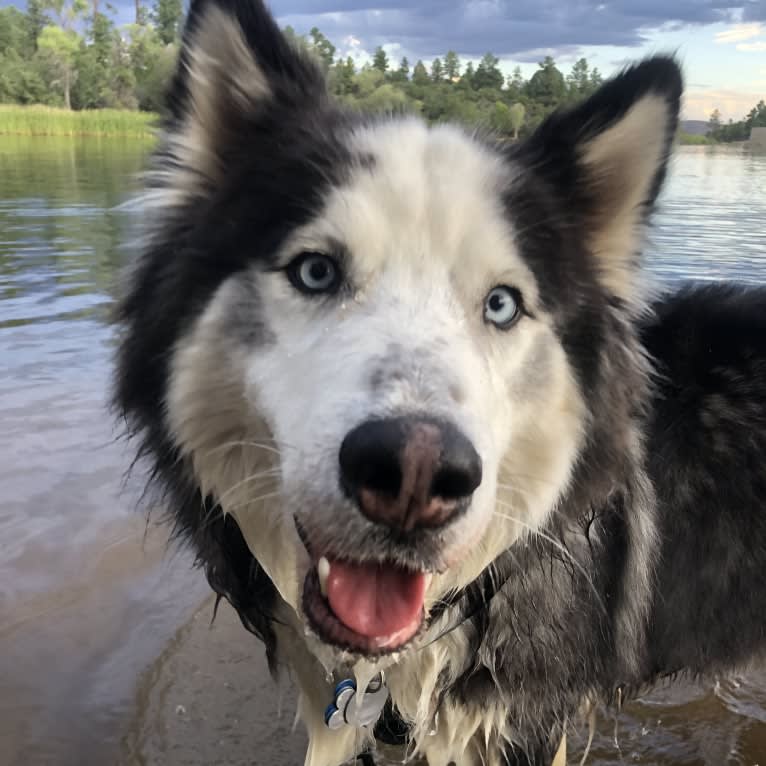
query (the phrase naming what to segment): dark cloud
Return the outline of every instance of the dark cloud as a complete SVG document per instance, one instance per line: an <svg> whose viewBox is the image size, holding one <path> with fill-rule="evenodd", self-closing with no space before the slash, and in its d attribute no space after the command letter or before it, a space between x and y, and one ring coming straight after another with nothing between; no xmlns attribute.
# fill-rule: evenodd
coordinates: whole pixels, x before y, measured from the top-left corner
<svg viewBox="0 0 766 766"><path fill-rule="evenodd" d="M489 51L521 61L538 61L542 50L550 50L560 55L576 52L579 47L591 45L636 46L645 41L648 31L663 25L669 28L735 21L766 21L766 0L419 0L266 0L282 24L291 24L302 33L317 25L337 45L349 36L356 37L367 51L386 43L399 43L406 53L414 57L430 58L452 49L461 54L478 57ZM134 14L134 0L113 0L118 23L132 22ZM23 5L25 0L0 0L0 6L10 4ZM154 0L143 0L144 5L151 5Z"/></svg>
<svg viewBox="0 0 766 766"><path fill-rule="evenodd" d="M636 46L644 41L648 30L667 24L682 25L749 20L766 20L766 0L566 0L426 0L412 3L401 0L272 0L272 9L283 23L291 23L301 32L315 25L336 42L352 34L368 49L387 42L398 42L406 51L425 57L440 55L451 48L465 55L479 56L488 51L521 59L527 52L550 49L560 52L586 45Z"/></svg>

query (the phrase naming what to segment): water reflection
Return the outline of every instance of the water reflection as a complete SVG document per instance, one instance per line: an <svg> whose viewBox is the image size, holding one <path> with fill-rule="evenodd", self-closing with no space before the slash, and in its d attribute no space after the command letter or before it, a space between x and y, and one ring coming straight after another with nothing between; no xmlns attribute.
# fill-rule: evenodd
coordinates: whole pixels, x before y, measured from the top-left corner
<svg viewBox="0 0 766 766"><path fill-rule="evenodd" d="M120 482L128 459L115 437L107 407L109 355L114 335L108 320L115 296L114 285L131 219L118 207L134 193L149 144L91 139L80 141L0 137L0 414L4 434L0 446L0 483L4 491L0 522L0 763L109 763L139 675L206 590L200 577L189 572L187 559L166 559L161 539L151 536L143 542L144 522L132 513L132 493L122 494ZM661 280L734 278L762 282L766 276L766 156L693 147L677 156L651 239L650 265ZM617 762L656 763L657 752L664 749L667 763L751 763L766 751L765 687L758 676L740 685L723 685L714 693L684 691L681 697L658 696L631 708L621 722L622 751L615 755L609 725L601 731L591 763L603 766Z"/></svg>
<svg viewBox="0 0 766 766"><path fill-rule="evenodd" d="M668 187L664 195L650 240L649 264L662 281L672 283L682 279L709 280L733 279L758 283L766 280L766 155L749 153L741 148L687 147L673 161Z"/></svg>
<svg viewBox="0 0 766 766"><path fill-rule="evenodd" d="M0 483L4 493L0 522L0 764L108 764L128 710L132 707L135 679L206 591L186 559L165 557L164 533L156 534L134 510L137 488L121 485L129 458L116 437L108 406L108 363L114 330L108 323L128 217L114 209L135 191L148 144L90 140L80 142L0 137L0 414L3 436L0 442Z"/></svg>

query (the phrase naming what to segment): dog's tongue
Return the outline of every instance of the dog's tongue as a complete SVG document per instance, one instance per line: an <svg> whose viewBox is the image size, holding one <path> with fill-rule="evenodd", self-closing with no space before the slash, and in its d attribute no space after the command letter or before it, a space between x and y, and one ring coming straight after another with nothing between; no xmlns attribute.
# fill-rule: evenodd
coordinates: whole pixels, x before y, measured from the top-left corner
<svg viewBox="0 0 766 766"><path fill-rule="evenodd" d="M391 566L363 565L332 561L327 582L327 596L331 610L341 622L358 634L373 638L385 639L411 627L415 621L419 620L424 601L427 580L423 573L414 573Z"/></svg>

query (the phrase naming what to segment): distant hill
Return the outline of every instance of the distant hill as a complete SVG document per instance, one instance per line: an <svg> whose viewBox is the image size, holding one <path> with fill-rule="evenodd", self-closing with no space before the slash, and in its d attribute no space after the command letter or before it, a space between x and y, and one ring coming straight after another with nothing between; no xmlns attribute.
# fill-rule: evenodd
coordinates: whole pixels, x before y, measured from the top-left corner
<svg viewBox="0 0 766 766"><path fill-rule="evenodd" d="M710 128L708 122L703 120L685 120L680 123L683 132L693 135L705 135Z"/></svg>

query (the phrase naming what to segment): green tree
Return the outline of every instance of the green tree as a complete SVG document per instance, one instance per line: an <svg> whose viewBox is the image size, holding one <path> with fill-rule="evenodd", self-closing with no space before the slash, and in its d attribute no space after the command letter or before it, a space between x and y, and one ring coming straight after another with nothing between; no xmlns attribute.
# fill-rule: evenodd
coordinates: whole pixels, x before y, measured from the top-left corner
<svg viewBox="0 0 766 766"><path fill-rule="evenodd" d="M135 97L139 108L148 111L160 111L164 103L164 94L174 70L178 53L177 45L163 45L154 29L141 25L133 25L130 29L130 36L128 44L128 54L135 84Z"/></svg>
<svg viewBox="0 0 766 766"><path fill-rule="evenodd" d="M356 78L356 89L358 100L366 100L375 90L383 85L385 81L385 74L376 68L369 66L365 66L359 73Z"/></svg>
<svg viewBox="0 0 766 766"><path fill-rule="evenodd" d="M37 51L37 41L43 29L50 21L47 15L46 11L48 7L46 0L27 0L27 6L26 21L28 41L28 49L31 51Z"/></svg>
<svg viewBox="0 0 766 766"><path fill-rule="evenodd" d="M10 51L21 53L22 51L29 50L27 44L27 28L25 15L15 7L12 6L4 8L0 8L0 55L4 55Z"/></svg>
<svg viewBox="0 0 766 766"><path fill-rule="evenodd" d="M438 83L442 82L444 74L443 66L440 58L436 58L432 63L431 70L431 79L434 83Z"/></svg>
<svg viewBox="0 0 766 766"><path fill-rule="evenodd" d="M389 83L383 83L358 103L363 109L375 112L396 112L407 111L410 103L405 93L400 89Z"/></svg>
<svg viewBox="0 0 766 766"><path fill-rule="evenodd" d="M489 121L492 128L496 131L503 134L508 135L513 132L513 121L509 107L501 101L496 101L493 109L490 115Z"/></svg>
<svg viewBox="0 0 766 766"><path fill-rule="evenodd" d="M382 47L378 47L375 52L372 65L373 68L384 74L388 71L389 66L388 57L385 51Z"/></svg>
<svg viewBox="0 0 766 766"><path fill-rule="evenodd" d="M407 57L403 57L397 70L390 73L390 80L398 84L406 84L409 80L410 69Z"/></svg>
<svg viewBox="0 0 766 766"><path fill-rule="evenodd" d="M419 60L414 67L412 80L415 85L422 86L427 86L429 83L429 77L428 72L422 60Z"/></svg>
<svg viewBox="0 0 766 766"><path fill-rule="evenodd" d="M23 56L15 49L11 48L0 54L0 103L18 103L22 104L47 103L49 99L37 58L31 60Z"/></svg>
<svg viewBox="0 0 766 766"><path fill-rule="evenodd" d="M525 83L520 66L516 66L511 75L508 76L507 83L507 88L510 99L517 99L521 97L524 91Z"/></svg>
<svg viewBox="0 0 766 766"><path fill-rule="evenodd" d="M131 36L118 33L110 19L103 14L97 13L92 17L86 40L81 41L75 65L77 76L74 81L72 91L72 104L75 109L108 107L117 108L136 108L139 104L137 79L132 56L140 57L141 51L135 47ZM133 25L146 35L148 29L139 25Z"/></svg>
<svg viewBox="0 0 766 766"><path fill-rule="evenodd" d="M355 65L352 57L348 56L345 60L338 60L330 72L330 84L332 92L336 95L342 98L351 96L355 93L356 89L355 77L356 73Z"/></svg>
<svg viewBox="0 0 766 766"><path fill-rule="evenodd" d="M470 90L474 88L474 84L475 72L474 68L473 63L469 61L465 69L460 81L460 85L466 90Z"/></svg>
<svg viewBox="0 0 766 766"><path fill-rule="evenodd" d="M319 58L322 63L324 71L327 72L333 64L336 48L322 32L317 27L313 27L309 32L309 36L311 41L310 48Z"/></svg>
<svg viewBox="0 0 766 766"><path fill-rule="evenodd" d="M473 87L477 89L490 88L499 90L503 86L505 79L499 67L499 59L491 53L486 53L480 63L473 78Z"/></svg>
<svg viewBox="0 0 766 766"><path fill-rule="evenodd" d="M573 97L578 98L587 95L591 89L590 72L588 63L585 58L580 58L573 66L571 72L566 78L568 89Z"/></svg>
<svg viewBox="0 0 766 766"><path fill-rule="evenodd" d="M447 80L454 81L460 76L460 60L456 52L450 50L447 53L444 60L444 73Z"/></svg>
<svg viewBox="0 0 766 766"><path fill-rule="evenodd" d="M556 68L554 60L549 56L540 63L540 67L527 84L526 88L527 96L546 109L552 109L564 101L566 94L566 84L563 76L560 71Z"/></svg>
<svg viewBox="0 0 766 766"><path fill-rule="evenodd" d="M152 16L155 25L160 39L163 44L167 45L176 41L178 37L182 16L182 0L155 0L154 10Z"/></svg>
<svg viewBox="0 0 766 766"><path fill-rule="evenodd" d="M749 113L745 120L746 125L750 131L754 127L766 127L766 103L762 99Z"/></svg>
<svg viewBox="0 0 766 766"><path fill-rule="evenodd" d="M74 65L80 42L78 36L74 31L51 25L43 29L38 40L38 47L51 77L51 85L61 90L65 107L71 110L71 100L70 96L73 79L75 75Z"/></svg>

